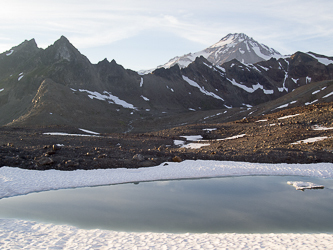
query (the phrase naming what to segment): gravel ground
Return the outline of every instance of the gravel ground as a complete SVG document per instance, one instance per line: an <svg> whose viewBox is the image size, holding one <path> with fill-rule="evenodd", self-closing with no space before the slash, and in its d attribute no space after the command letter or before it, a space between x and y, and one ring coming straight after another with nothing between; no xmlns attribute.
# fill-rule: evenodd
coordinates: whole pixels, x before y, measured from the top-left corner
<svg viewBox="0 0 333 250"><path fill-rule="evenodd" d="M62 170L112 168L134 168L155 166L163 162L174 161L181 161L187 159L224 160L270 163L300 163L333 162L333 103L321 103L323 104L311 105L283 110L275 113L226 123L210 124L198 124L183 126L156 132L116 134L101 134L97 136L78 136L48 135L43 133L52 132L60 132L72 134L91 135L91 133L82 131L77 128L63 127L20 128L0 127L0 166L8 166L29 169L57 169ZM182 136L201 135L203 141L191 143ZM316 138L321 140L307 142L295 143L309 138ZM176 143L185 143L186 147L180 146ZM199 147L199 143L207 145ZM194 145L198 148L188 148Z"/></svg>

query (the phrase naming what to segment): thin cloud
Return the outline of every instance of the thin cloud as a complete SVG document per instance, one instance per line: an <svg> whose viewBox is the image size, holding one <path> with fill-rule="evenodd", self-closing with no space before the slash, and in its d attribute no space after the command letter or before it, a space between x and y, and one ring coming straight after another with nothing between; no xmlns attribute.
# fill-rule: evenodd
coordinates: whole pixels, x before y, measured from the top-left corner
<svg viewBox="0 0 333 250"><path fill-rule="evenodd" d="M333 42L333 16L331 12L333 8L333 0L319 0L315 1L303 0L252 0L236 0L232 1L222 0L181 0L156 1L152 0L125 0L121 1L111 0L97 0L93 1L81 0L61 0L55 1L33 0L29 1L13 0L1 4L0 17L1 26L0 31L0 51L7 50L27 39L35 38L40 47L47 47L63 34L79 49L95 48L101 46L107 46L112 47L114 43L145 36L147 41L157 40L153 37L163 32L171 37L179 37L182 41L200 45L202 50L216 42L228 33L242 32L265 44L278 50L283 54L293 53L297 50L311 50L319 53L326 54L333 50L329 44ZM143 58L134 59L134 55L141 44L136 44L136 46L124 48L124 57L131 61L138 60L143 64ZM170 58L176 55L170 49ZM101 59L109 55L100 55ZM191 52L196 51L184 51L183 54ZM186 44L178 46L186 48ZM170 43L175 42L170 38ZM147 45L142 43L143 48Z"/></svg>

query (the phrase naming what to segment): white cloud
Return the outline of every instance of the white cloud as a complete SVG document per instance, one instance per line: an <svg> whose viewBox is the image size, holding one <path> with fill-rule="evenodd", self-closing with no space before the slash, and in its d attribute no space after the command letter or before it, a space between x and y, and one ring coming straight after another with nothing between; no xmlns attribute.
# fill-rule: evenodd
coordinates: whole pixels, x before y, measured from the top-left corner
<svg viewBox="0 0 333 250"><path fill-rule="evenodd" d="M298 50L309 50L328 55L333 52L331 46L333 39L333 16L330 12L333 8L333 0L319 0L315 1L303 0L274 0L270 1L258 0L236 0L232 1L222 0L181 0L156 1L150 0L125 0L121 1L111 0L97 0L93 1L81 0L59 0L55 1L33 0L29 1L13 0L1 4L0 15L0 51L5 51L27 39L35 38L39 46L44 48L52 43L62 35L66 36L79 50L104 46L112 47L114 43L145 35L148 42L141 44L142 49L151 41L160 39L153 37L160 33L170 34L169 44L174 42L174 37L178 37L191 44L202 44L201 50L216 42L228 33L243 32L257 40L285 54L294 52ZM128 47L124 58L133 57L134 49ZM177 55L178 50L170 50L170 58ZM140 48L139 44L135 44L135 49ZM181 54L193 52L185 50ZM176 44L181 48L187 45ZM106 56L100 55L101 60ZM141 57L135 60L143 60Z"/></svg>

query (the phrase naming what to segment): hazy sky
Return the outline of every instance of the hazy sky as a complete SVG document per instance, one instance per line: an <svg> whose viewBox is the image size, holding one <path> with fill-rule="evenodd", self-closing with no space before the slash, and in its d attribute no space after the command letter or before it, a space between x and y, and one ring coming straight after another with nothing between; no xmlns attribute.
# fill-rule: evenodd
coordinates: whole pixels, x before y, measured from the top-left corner
<svg viewBox="0 0 333 250"><path fill-rule="evenodd" d="M333 0L327 0L218 0L88 0L1 0L0 17L0 53L4 52L26 40L35 39L39 47L44 48L52 44L64 34L80 52L88 57L93 64L106 58L110 61L114 59L126 68L136 70L153 68L166 62L174 56L200 51L213 44L229 33L244 33L261 43L273 48L283 54L289 54L299 51L311 51L333 57Z"/></svg>

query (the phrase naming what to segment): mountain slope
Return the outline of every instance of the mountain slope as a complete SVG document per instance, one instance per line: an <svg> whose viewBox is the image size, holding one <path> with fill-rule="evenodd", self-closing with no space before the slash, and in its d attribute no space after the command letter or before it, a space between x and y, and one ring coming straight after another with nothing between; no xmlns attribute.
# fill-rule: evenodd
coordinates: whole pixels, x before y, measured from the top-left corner
<svg viewBox="0 0 333 250"><path fill-rule="evenodd" d="M175 117L197 117L191 114L222 109L226 111L245 109L274 100L294 91L301 86L314 82L333 79L333 58L311 53L298 52L289 57L267 60L252 64L246 64L234 59L217 66L203 57L199 57L185 68L181 68L177 65L167 68L158 68L150 74L140 75L136 72L123 67L114 61L103 60L97 64L91 64L88 59L77 50L65 37L62 37L46 49L39 49L33 39L28 41L0 55L0 69L3 73L0 77L0 124L14 126L38 126L61 125L80 127L101 131L112 131L116 132L131 131L134 124L144 129L149 128L148 122L170 118L169 124L178 124Z"/></svg>

